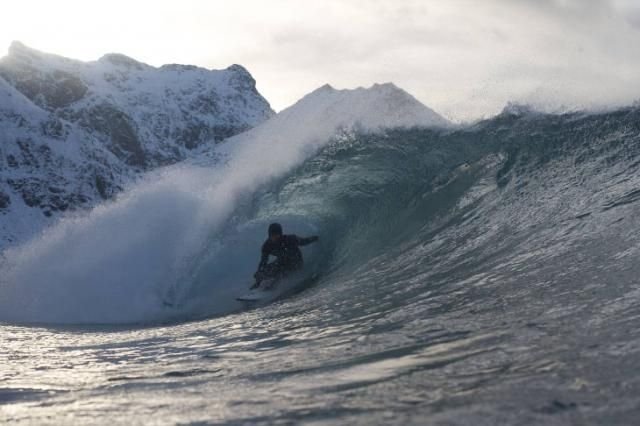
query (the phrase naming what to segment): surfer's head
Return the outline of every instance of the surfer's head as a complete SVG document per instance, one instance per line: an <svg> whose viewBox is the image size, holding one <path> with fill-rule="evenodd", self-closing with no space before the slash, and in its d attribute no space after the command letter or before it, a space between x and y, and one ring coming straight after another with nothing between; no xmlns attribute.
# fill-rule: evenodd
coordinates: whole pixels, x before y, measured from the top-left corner
<svg viewBox="0 0 640 426"><path fill-rule="evenodd" d="M277 223L273 223L269 226L268 231L268 235L271 240L275 242L279 240L283 233L281 225Z"/></svg>

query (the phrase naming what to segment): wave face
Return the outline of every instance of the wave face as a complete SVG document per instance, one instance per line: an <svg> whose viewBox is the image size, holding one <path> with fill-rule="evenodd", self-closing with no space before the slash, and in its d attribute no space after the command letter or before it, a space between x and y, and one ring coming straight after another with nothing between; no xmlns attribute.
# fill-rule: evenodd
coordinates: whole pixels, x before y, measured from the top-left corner
<svg viewBox="0 0 640 426"><path fill-rule="evenodd" d="M194 167L174 168L135 189L116 203L95 210L89 217L66 220L35 241L6 254L3 267L0 321L28 323L128 323L182 320L243 310L243 305L233 300L247 285L257 260L267 223L277 219L285 224L285 231L303 234L320 233L323 243L307 251L309 276L321 276L312 282L326 290L324 297L347 292L348 297L427 305L435 289L478 288L472 304L508 305L511 310L542 297L558 304L563 298L550 296L555 293L576 296L589 288L621 291L632 282L637 242L634 232L638 194L639 110L631 108L597 115L508 113L468 128L447 131L419 129L341 135L327 144L287 149L279 146L277 160L250 164L269 155L269 150L244 148L235 164L217 171ZM614 275L603 272L608 268L624 271ZM285 288L284 295L304 288ZM380 309L378 303L366 309Z"/></svg>
<svg viewBox="0 0 640 426"><path fill-rule="evenodd" d="M634 241L625 229L631 229L636 201L640 199L637 171L640 149L638 110L630 109L599 115L566 115L506 114L468 129L446 132L423 130L390 130L383 134L354 135L332 143L271 190L257 198L257 218L292 216L304 217L321 229L331 254L324 268L330 275L323 280L337 284L356 277L362 268L368 280L375 276L381 285L397 283L399 272L423 284L425 291L443 276L449 281L476 275L508 271L507 264L520 265L508 275L521 280L520 268L542 265L550 267L549 260L559 260L558 273L573 268L565 256L578 250L581 258L588 256L587 242L615 241L626 258ZM606 258L617 255L607 246Z"/></svg>

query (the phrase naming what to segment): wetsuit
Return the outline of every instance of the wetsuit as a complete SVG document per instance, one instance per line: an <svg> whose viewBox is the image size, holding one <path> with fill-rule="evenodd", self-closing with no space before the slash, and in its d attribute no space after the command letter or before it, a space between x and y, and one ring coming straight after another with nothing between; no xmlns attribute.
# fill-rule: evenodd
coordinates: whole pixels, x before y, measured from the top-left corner
<svg viewBox="0 0 640 426"><path fill-rule="evenodd" d="M294 235L282 235L277 242L273 242L270 238L266 240L262 247L261 254L261 260L255 277L258 282L264 279L278 276L290 271L300 269L303 265L303 256L298 246L304 246L319 240L316 236L305 238ZM275 256L276 260L270 263L268 261L270 255Z"/></svg>

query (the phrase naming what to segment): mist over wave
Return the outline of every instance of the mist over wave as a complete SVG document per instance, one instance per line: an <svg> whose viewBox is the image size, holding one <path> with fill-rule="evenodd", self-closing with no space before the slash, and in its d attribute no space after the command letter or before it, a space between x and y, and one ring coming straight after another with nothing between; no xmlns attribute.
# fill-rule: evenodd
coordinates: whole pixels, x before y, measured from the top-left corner
<svg viewBox="0 0 640 426"><path fill-rule="evenodd" d="M188 289L199 260L205 253L216 250L219 227L225 223L242 202L251 196L255 190L282 174L312 153L317 140L305 141L295 140L284 146L271 147L263 143L240 143L223 153L228 156L225 166L211 168L192 165L184 165L168 168L139 183L116 201L96 208L86 216L66 219L23 246L7 251L3 266L2 290L0 297L3 308L2 320L34 322L91 323L125 323L161 320L185 313L175 308L182 303L180 299ZM259 253L259 240L265 236L263 230L258 234L251 232L252 264ZM209 312L228 311L240 307L231 297L232 307L227 298L218 303L224 308L209 307ZM250 274L245 268L236 285L246 286Z"/></svg>

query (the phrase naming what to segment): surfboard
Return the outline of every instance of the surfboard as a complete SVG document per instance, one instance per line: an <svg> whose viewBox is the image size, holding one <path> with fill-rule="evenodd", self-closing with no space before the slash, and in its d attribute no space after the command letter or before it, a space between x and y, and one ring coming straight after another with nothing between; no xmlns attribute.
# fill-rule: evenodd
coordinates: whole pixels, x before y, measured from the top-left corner
<svg viewBox="0 0 640 426"><path fill-rule="evenodd" d="M274 287L276 283L276 279L270 279L262 281L260 287L250 290L246 294L236 298L236 300L246 302L254 302L259 301L269 296Z"/></svg>
<svg viewBox="0 0 640 426"><path fill-rule="evenodd" d="M259 293L264 293L264 291L250 291L250 292L242 296L236 298L236 300L246 302L253 302L261 300L265 297L265 295Z"/></svg>

